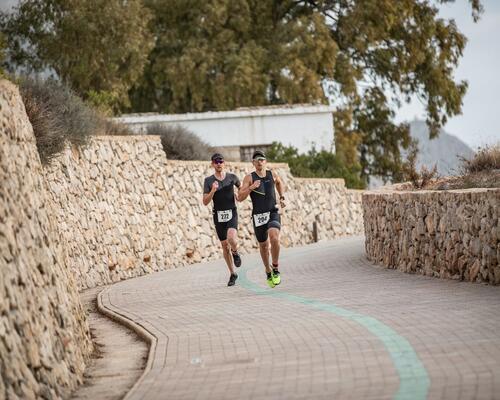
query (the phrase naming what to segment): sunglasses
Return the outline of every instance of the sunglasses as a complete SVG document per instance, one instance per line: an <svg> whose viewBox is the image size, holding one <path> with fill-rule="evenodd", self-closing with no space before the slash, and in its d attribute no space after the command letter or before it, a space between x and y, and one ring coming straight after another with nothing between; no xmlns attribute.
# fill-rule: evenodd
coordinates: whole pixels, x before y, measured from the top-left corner
<svg viewBox="0 0 500 400"><path fill-rule="evenodd" d="M224 160L222 159L218 159L214 160L214 163L217 164L223 164L224 162Z"/></svg>

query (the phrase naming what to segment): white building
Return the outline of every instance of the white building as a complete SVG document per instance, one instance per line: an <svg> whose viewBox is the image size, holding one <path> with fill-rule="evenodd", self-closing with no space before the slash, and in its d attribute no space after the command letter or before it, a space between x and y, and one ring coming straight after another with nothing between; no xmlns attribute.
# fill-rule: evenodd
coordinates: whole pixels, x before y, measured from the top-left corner
<svg viewBox="0 0 500 400"><path fill-rule="evenodd" d="M317 150L323 149L334 151L333 113L334 107L323 105L292 105L288 106L277 106L242 108L232 111L177 114L130 114L114 119L125 124L137 133L144 133L148 125L159 123L167 125L181 125L193 132L212 147L219 149L227 159L238 160L249 160L251 155L256 148L265 150L274 141L280 142L284 145L297 147L300 153L304 153L311 149L314 144Z"/></svg>

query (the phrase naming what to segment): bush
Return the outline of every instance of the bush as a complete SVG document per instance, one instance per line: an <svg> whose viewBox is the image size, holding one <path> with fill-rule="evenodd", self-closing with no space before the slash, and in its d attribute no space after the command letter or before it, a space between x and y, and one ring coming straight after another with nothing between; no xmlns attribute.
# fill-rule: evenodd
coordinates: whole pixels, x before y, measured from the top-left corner
<svg viewBox="0 0 500 400"><path fill-rule="evenodd" d="M435 164L430 170L425 166L421 167L420 171L417 171L416 164L417 159L418 151L417 143L415 142L410 145L406 162L403 165L402 172L404 180L411 182L414 189L423 189L428 188L431 183L438 179L437 164Z"/></svg>
<svg viewBox="0 0 500 400"><path fill-rule="evenodd" d="M117 122L103 117L101 120L100 125L101 127L98 134L109 136L129 135L133 135L134 133L128 126L122 123Z"/></svg>
<svg viewBox="0 0 500 400"><path fill-rule="evenodd" d="M0 32L0 78L5 78L5 73L3 69L4 64L5 60L5 55L6 41L4 36L2 32Z"/></svg>
<svg viewBox="0 0 500 400"><path fill-rule="evenodd" d="M471 159L462 158L462 169L465 174L472 174L485 171L491 171L500 170L500 143L480 149Z"/></svg>
<svg viewBox="0 0 500 400"><path fill-rule="evenodd" d="M348 188L364 189L366 187L365 183L360 177L360 168L345 165L336 154L330 152L325 150L317 151L314 147L305 154L299 154L297 149L292 146L286 146L277 142L273 142L272 147L265 153L269 162L283 162L288 164L293 175L299 177L314 178L343 178Z"/></svg>
<svg viewBox="0 0 500 400"><path fill-rule="evenodd" d="M52 79L45 80L27 77L22 77L19 81L20 92L25 105L26 111L33 128L39 154L43 164L49 163L58 153L62 152L68 142L79 147L87 144L89 136L96 133L100 128L101 118L67 87Z"/></svg>
<svg viewBox="0 0 500 400"><path fill-rule="evenodd" d="M149 125L147 129L147 135L157 135L161 136L161 143L168 159L177 160L209 160L211 156L211 149L209 145L203 141L196 135L194 133L179 125L171 126L159 124Z"/></svg>
<svg viewBox="0 0 500 400"><path fill-rule="evenodd" d="M416 172L414 160L411 154L409 155L405 173L406 180L411 182L414 189L445 190L465 189L474 188L500 188L500 142L498 144L482 149L475 154L471 159L461 158L462 163L459 176L440 177L436 179L436 167L429 171L423 167L420 173ZM408 185L403 185L400 189L409 189Z"/></svg>
<svg viewBox="0 0 500 400"><path fill-rule="evenodd" d="M419 172L415 170L413 170L409 178L411 183L415 189L424 189L428 188L430 184L439 178L437 171L437 166L436 163L430 171L426 166L422 166Z"/></svg>

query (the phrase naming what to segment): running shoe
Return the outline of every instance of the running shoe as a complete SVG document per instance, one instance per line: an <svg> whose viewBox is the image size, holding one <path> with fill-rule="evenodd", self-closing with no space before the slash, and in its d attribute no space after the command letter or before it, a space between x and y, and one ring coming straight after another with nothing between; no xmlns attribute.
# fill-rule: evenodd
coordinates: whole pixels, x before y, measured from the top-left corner
<svg viewBox="0 0 500 400"><path fill-rule="evenodd" d="M276 287L275 286L274 282L273 281L272 273L270 272L268 273L267 274L267 284L272 288Z"/></svg>
<svg viewBox="0 0 500 400"><path fill-rule="evenodd" d="M232 252L232 256L233 258L234 264L236 267L240 267L242 262L241 259L241 258L238 252Z"/></svg>
<svg viewBox="0 0 500 400"><path fill-rule="evenodd" d="M279 270L277 269L273 269L272 274L272 281L274 285L279 285L281 281L280 274Z"/></svg>
<svg viewBox="0 0 500 400"><path fill-rule="evenodd" d="M235 273L233 273L233 275L232 273L228 282L227 286L231 286L235 285L236 279L237 281L238 275Z"/></svg>

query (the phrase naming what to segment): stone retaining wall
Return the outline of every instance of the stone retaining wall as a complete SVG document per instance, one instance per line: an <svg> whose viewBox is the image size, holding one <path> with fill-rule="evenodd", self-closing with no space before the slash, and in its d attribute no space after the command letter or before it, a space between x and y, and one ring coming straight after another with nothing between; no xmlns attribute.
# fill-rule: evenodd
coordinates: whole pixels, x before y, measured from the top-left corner
<svg viewBox="0 0 500 400"><path fill-rule="evenodd" d="M496 284L500 283L500 225L499 221L500 189L469 189L467 190L402 192L394 191L366 192L363 196L363 208L366 244L366 252L369 259L390 268L395 268L406 272L423 274L430 276Z"/></svg>
<svg viewBox="0 0 500 400"><path fill-rule="evenodd" d="M210 206L204 206L201 201L204 177L213 173L209 162L167 161L158 136L96 137L85 150L68 149L45 173L53 200L56 204L58 225L69 246L69 253L80 290L151 272L221 257L220 245L214 231ZM282 217L284 246L304 245L313 241L313 221L317 222L318 239L332 239L343 235L362 234L361 192L346 190L342 179L299 179L292 176L286 164L270 165L281 175L287 186L287 207ZM250 222L250 198L239 205L239 235L242 254L257 250L257 245ZM242 177L253 168L250 163L228 163L228 169Z"/></svg>
<svg viewBox="0 0 500 400"><path fill-rule="evenodd" d="M41 166L32 129L17 88L7 81L0 81L0 399L64 399L81 382L86 360L92 349L88 327L77 289L89 288L156 271L221 257L220 245L215 235L210 208L201 204L203 178L213 172L208 162L167 161L158 137L99 137L83 150L67 149L48 167ZM282 216L284 246L304 245L312 241L362 233L361 192L346 190L343 180L311 179L294 179L286 165L271 165L283 178L288 188L286 195L288 206ZM250 218L250 199L240 205L240 241L242 254L257 249ZM229 169L242 177L251 170L251 164L229 164Z"/></svg>
<svg viewBox="0 0 500 400"><path fill-rule="evenodd" d="M0 399L54 399L67 398L71 390L82 381L84 362L91 349L90 337L84 313L80 303L74 279L68 270L64 242L60 240L53 213L52 204L48 199L34 136L17 88L9 82L0 80Z"/></svg>

